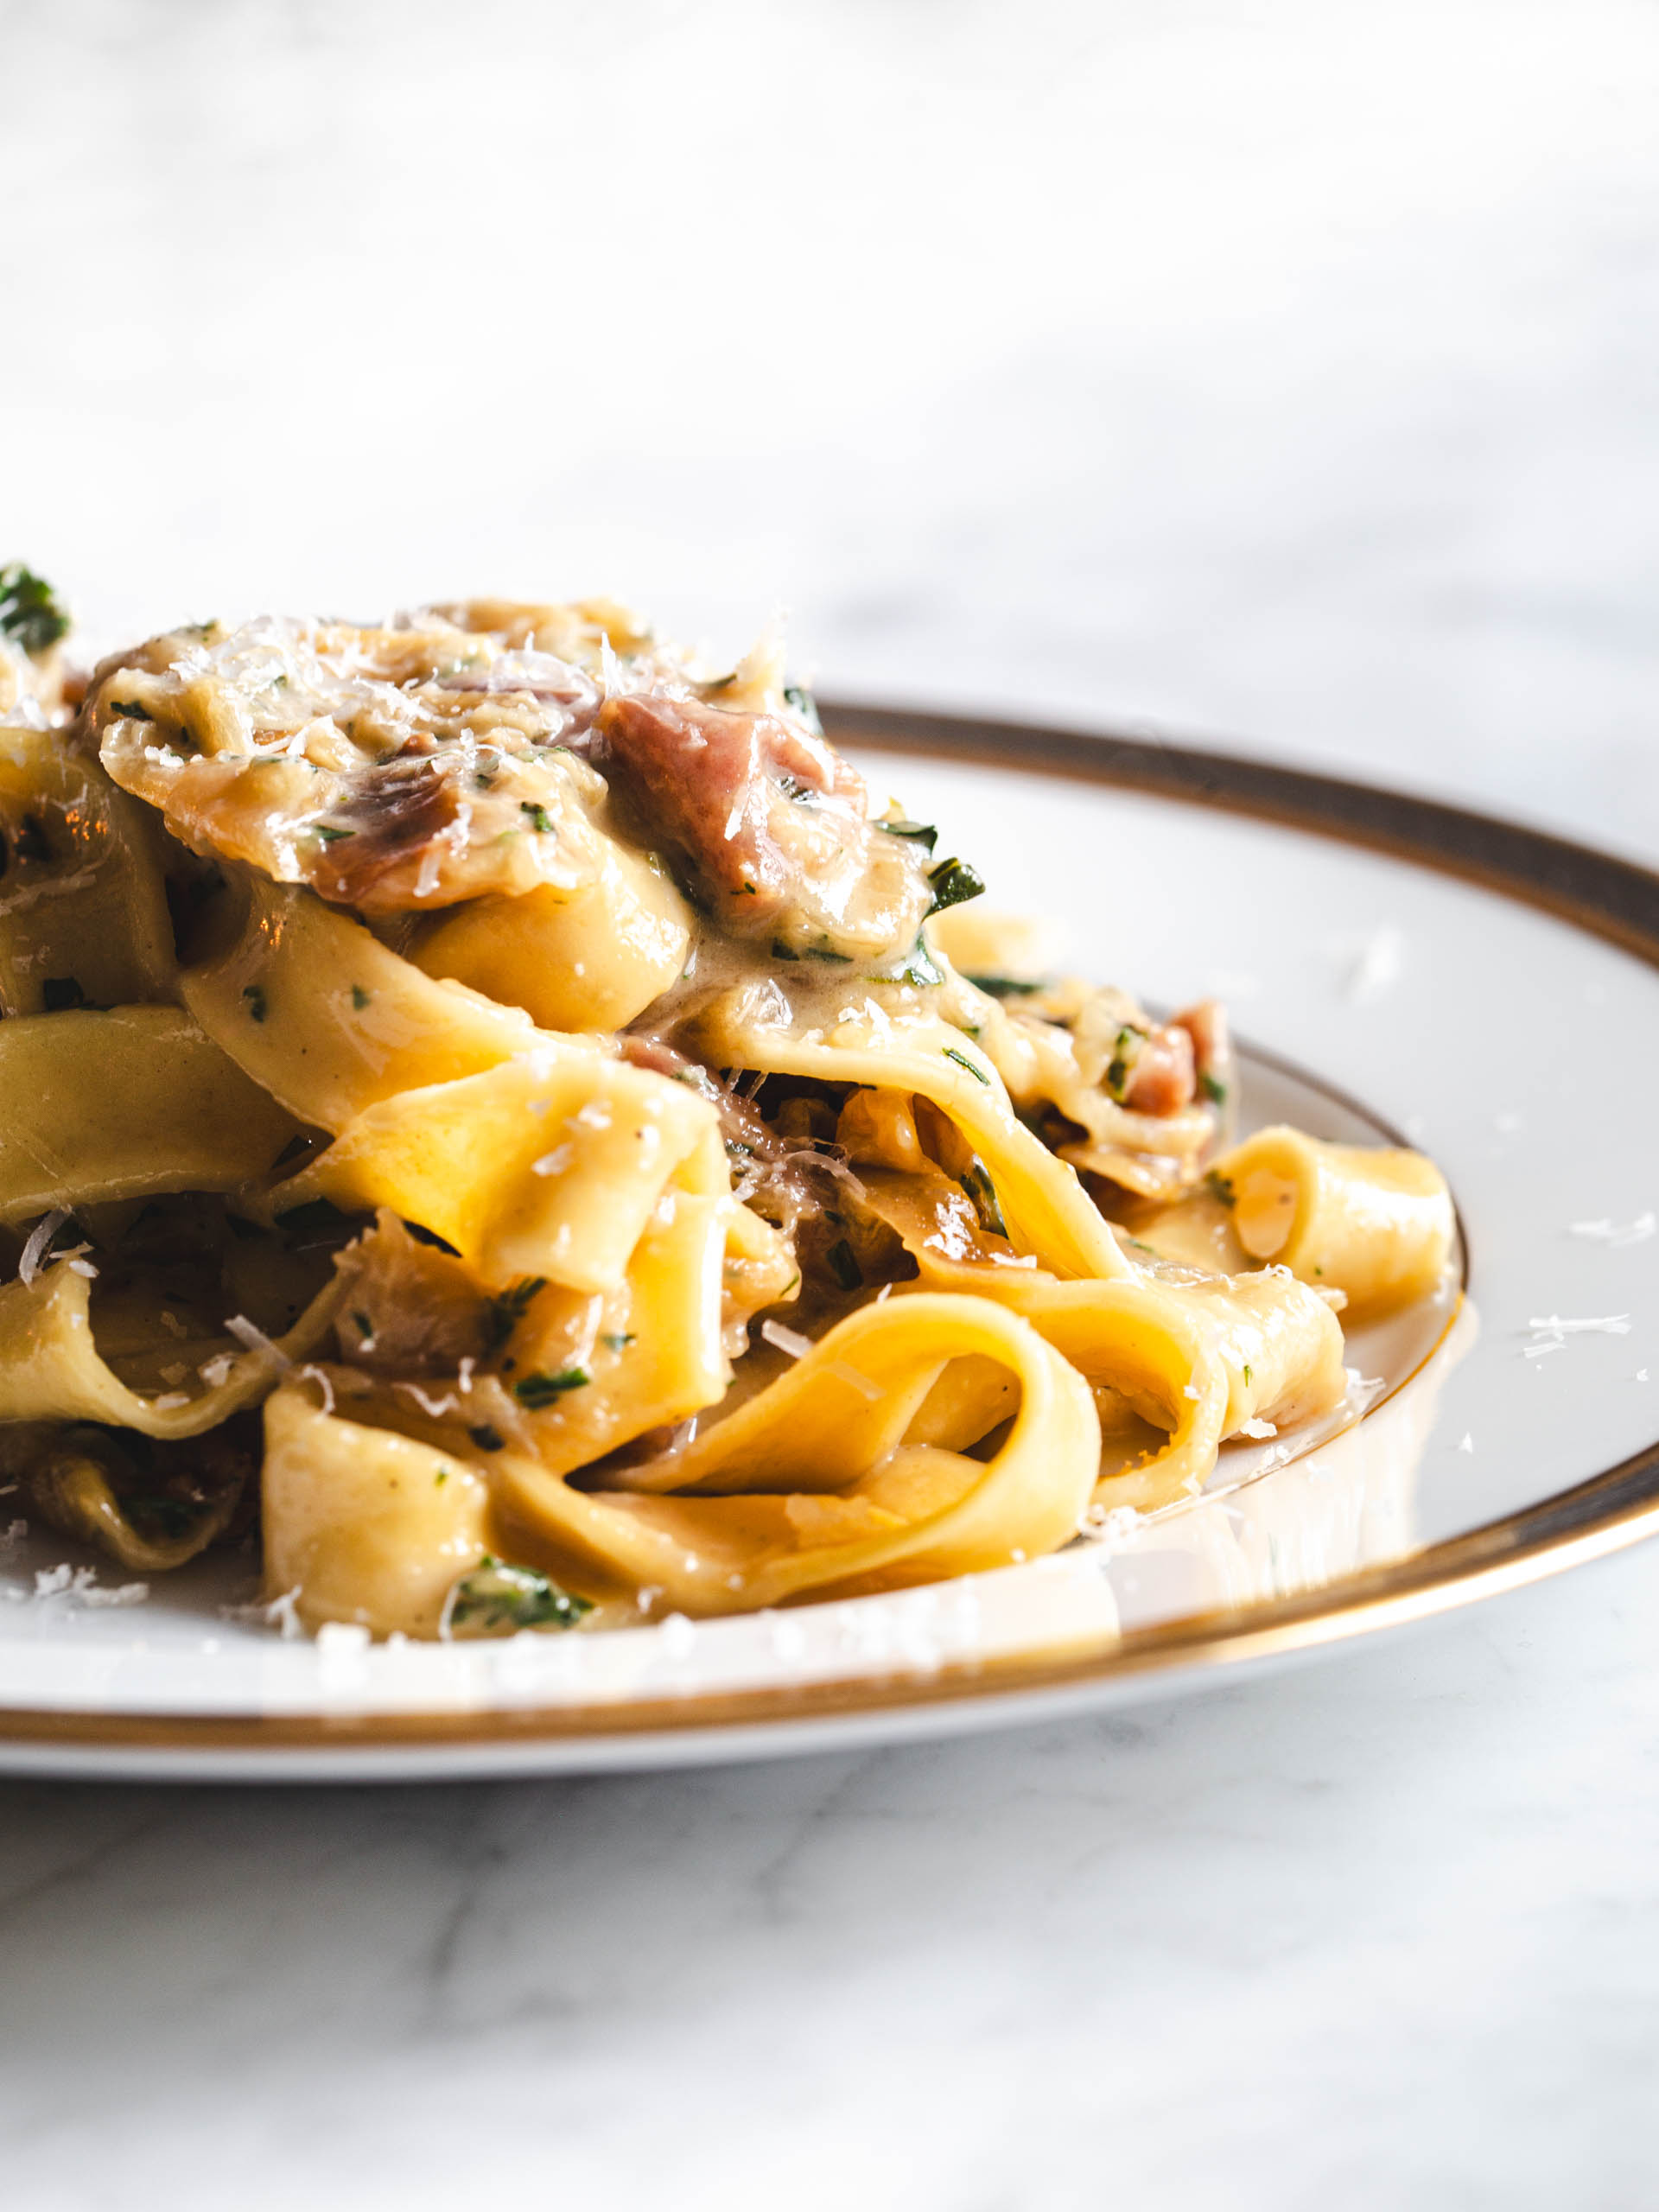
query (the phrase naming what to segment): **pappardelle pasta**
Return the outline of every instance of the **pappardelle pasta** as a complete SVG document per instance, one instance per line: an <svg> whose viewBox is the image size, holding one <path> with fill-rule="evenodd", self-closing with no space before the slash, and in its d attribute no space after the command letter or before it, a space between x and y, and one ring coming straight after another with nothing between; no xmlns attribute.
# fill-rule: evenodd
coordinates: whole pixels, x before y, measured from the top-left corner
<svg viewBox="0 0 1659 2212"><path fill-rule="evenodd" d="M1346 1390L1340 1313L1381 1313L1438 1287L1453 1225L1444 1181L1419 1154L1328 1144L1281 1127L1234 1141L1235 1077L1222 1008L1207 1001L1159 1020L1122 990L1050 976L1035 932L977 904L979 876L835 753L770 639L728 672L710 671L610 602L437 604L381 628L277 619L179 629L71 675L50 591L19 569L0 571L0 1474L52 1525L149 1575L232 1541L262 1545L265 1592L302 1619L428 1638L588 1629L844 1597L1039 1557L1122 1504L1150 1510L1198 1491L1224 1441L1328 1414Z"/></svg>

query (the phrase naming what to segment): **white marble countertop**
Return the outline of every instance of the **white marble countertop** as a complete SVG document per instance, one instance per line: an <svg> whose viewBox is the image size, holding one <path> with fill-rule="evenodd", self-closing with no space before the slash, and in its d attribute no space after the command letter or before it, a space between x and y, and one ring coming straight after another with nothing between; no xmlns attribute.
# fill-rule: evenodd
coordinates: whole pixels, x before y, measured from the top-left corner
<svg viewBox="0 0 1659 2212"><path fill-rule="evenodd" d="M0 544L64 581L95 631L263 603L372 608L451 588L618 588L725 644L782 601L804 652L837 689L1175 727L1499 805L1650 858L1659 851L1659 443L1651 389L1659 327L1659 22L1642 5L1164 6L563 5L1 6L0 207L8 334L0 352ZM1123 1718L876 1754L647 1779L338 1793L0 1786L0 2192L10 2212L549 2202L1002 2212L1122 2202L1238 2209L1649 2205L1659 2144L1659 1546L1395 1639Z"/></svg>

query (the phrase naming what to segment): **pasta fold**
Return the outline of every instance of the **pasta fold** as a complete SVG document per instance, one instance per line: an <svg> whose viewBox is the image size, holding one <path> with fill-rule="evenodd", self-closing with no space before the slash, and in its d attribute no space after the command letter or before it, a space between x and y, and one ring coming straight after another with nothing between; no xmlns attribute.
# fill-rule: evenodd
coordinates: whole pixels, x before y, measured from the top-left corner
<svg viewBox="0 0 1659 2212"><path fill-rule="evenodd" d="M49 1210L184 1191L227 1192L264 1178L301 1125L210 1039L188 1014L170 1006L131 1006L105 1012L70 1011L0 1021L0 1092L7 1105L0 1122L0 1223L21 1223Z"/></svg>

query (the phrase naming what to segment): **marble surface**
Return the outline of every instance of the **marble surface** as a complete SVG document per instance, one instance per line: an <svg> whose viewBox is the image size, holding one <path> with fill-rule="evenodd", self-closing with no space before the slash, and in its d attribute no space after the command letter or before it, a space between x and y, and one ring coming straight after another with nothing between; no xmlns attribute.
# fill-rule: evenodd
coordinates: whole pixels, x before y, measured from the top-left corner
<svg viewBox="0 0 1659 2212"><path fill-rule="evenodd" d="M1659 315L1659 22L1647 6L1100 4L528 5L13 4L2 6L0 541L64 581L94 632L263 603L372 608L452 587L622 588L725 645L782 601L804 656L840 688L1178 727L1507 807L1652 859L1658 851L1659 436L1651 399ZM172 2204L411 2206L588 2193L610 2203L1016 2212L1118 2201L1199 2207L1647 2205L1659 2143L1659 1546L1405 1637L1133 1716L856 1758L633 1780L337 1794L0 1786L0 2194L18 2212Z"/></svg>

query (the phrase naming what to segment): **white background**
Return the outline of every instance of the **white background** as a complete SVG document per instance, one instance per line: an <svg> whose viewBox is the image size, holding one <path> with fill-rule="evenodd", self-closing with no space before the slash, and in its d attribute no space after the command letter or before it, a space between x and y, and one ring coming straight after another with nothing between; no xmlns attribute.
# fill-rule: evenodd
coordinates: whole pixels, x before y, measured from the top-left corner
<svg viewBox="0 0 1659 2212"><path fill-rule="evenodd" d="M61 581L94 635L264 604L368 613L434 592L615 590L728 650L780 605L826 688L1169 727L1467 797L1652 858L1659 848L1659 16L1650 5L1253 5L837 0L807 5L54 4L0 5L0 545ZM1659 1550L1377 1647L1129 1721L695 1777L363 1795L0 1788L0 2154L9 2207L406 2205L589 2195L612 2203L1010 2212L1074 2206L1644 2206L1659 2146Z"/></svg>

